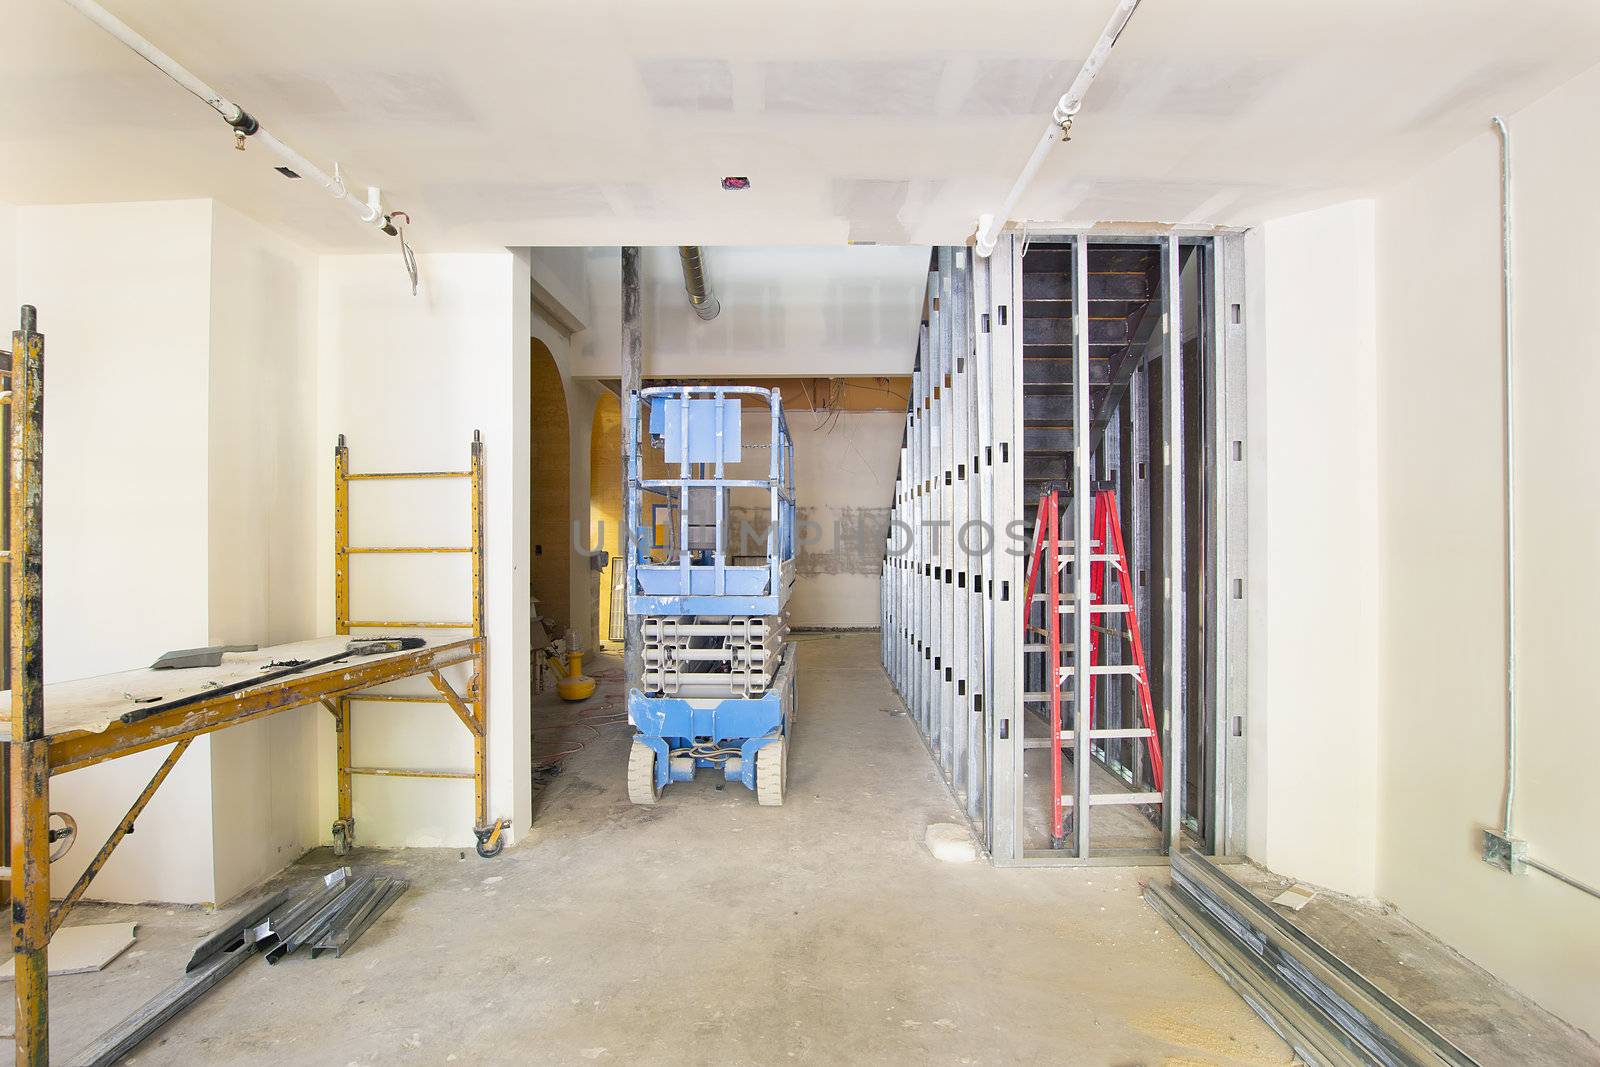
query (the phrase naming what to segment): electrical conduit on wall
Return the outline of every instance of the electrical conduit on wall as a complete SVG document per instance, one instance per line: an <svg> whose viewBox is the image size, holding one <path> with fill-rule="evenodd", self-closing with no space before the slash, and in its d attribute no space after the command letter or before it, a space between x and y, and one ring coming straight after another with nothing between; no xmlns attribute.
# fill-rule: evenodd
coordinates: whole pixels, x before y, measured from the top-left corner
<svg viewBox="0 0 1600 1067"><path fill-rule="evenodd" d="M1526 853L1526 843L1514 836L1518 767L1519 710L1516 667L1518 641L1516 536L1514 286L1512 149L1510 132L1503 118L1496 116L1490 121L1500 141L1502 295L1502 343L1504 359L1504 430L1506 621L1506 780L1502 832L1485 832L1484 859L1515 874L1530 866L1590 896L1600 897L1600 890L1547 865Z"/></svg>

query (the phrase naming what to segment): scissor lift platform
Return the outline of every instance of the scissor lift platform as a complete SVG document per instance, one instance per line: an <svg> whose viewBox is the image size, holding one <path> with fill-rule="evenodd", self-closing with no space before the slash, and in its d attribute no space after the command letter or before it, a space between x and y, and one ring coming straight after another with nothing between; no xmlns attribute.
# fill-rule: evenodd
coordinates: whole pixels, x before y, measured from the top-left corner
<svg viewBox="0 0 1600 1067"><path fill-rule="evenodd" d="M639 669L629 678L628 713L636 731L628 768L629 797L636 804L653 805L669 783L689 781L705 768L752 789L763 806L782 804L796 692L793 644L787 641L786 603L794 582L794 502L792 445L778 390L723 385L651 387L629 397L627 416L639 430L637 447L627 458L627 602L632 640L640 643ZM767 521L761 547L734 545L730 513L737 495L746 514L764 510ZM765 444L743 444L744 398L755 398L767 414L771 434ZM749 477L739 470L746 450L767 449L764 477ZM654 448L677 476L644 478L645 450Z"/></svg>

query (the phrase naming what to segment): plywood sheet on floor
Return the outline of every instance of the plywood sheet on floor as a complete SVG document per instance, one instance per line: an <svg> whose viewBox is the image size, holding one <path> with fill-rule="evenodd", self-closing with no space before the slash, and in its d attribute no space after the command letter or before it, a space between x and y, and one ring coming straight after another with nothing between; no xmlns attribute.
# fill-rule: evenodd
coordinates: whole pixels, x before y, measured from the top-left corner
<svg viewBox="0 0 1600 1067"><path fill-rule="evenodd" d="M118 922L62 927L51 939L48 958L50 976L78 974L99 971L134 944L136 939L136 922ZM8 957L0 967L0 981L12 981L15 977L15 960Z"/></svg>

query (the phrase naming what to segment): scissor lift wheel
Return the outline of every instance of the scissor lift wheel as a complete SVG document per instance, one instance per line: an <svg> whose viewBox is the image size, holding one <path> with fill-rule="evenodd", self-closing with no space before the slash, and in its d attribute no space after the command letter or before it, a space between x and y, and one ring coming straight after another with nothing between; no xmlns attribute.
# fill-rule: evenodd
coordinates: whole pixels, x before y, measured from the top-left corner
<svg viewBox="0 0 1600 1067"><path fill-rule="evenodd" d="M631 746L628 768L628 793L630 801L637 805L655 805L661 792L656 783L654 763L657 754L649 745L636 741Z"/></svg>
<svg viewBox="0 0 1600 1067"><path fill-rule="evenodd" d="M758 803L763 806L779 806L783 804L786 782L787 742L781 738L767 744L756 752L756 790Z"/></svg>

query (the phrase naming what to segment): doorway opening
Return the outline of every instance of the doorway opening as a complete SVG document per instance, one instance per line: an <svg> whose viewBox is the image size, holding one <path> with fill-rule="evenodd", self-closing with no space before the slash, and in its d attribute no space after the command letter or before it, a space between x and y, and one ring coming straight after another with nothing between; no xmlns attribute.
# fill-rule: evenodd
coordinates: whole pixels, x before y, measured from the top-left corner
<svg viewBox="0 0 1600 1067"><path fill-rule="evenodd" d="M562 637L573 624L570 584L572 546L570 491L570 435L565 393L559 370L550 350L538 338L531 339L530 550L530 580L534 615L551 621L548 634L553 640Z"/></svg>

